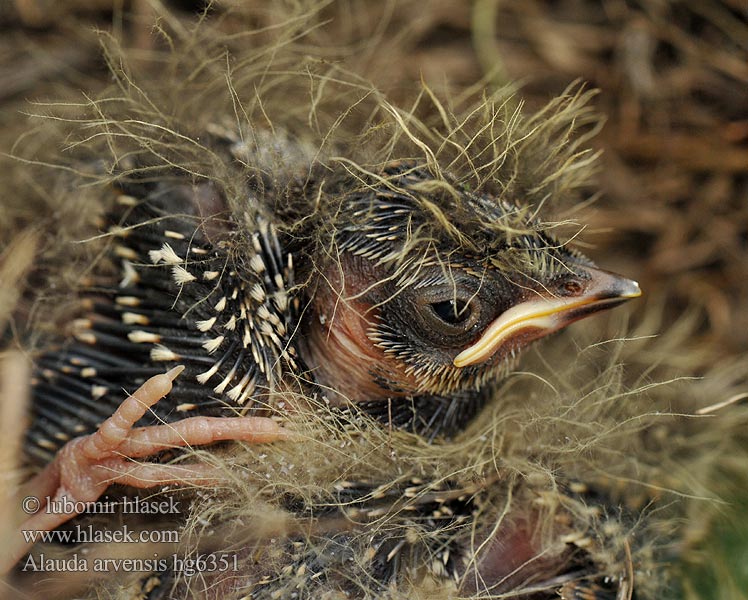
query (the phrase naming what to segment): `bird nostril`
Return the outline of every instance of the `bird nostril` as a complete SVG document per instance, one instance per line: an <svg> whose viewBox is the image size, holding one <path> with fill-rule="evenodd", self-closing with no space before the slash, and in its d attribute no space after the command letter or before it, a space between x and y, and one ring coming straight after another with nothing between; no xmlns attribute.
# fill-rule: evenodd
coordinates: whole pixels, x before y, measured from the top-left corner
<svg viewBox="0 0 748 600"><path fill-rule="evenodd" d="M581 293L583 288L580 282L575 280L568 280L561 286L561 290L564 295L577 295Z"/></svg>

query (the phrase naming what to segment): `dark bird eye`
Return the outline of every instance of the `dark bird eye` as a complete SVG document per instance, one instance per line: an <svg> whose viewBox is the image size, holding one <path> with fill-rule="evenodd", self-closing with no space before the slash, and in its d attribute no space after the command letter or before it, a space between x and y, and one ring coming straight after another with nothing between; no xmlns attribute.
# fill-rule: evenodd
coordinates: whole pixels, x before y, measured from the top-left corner
<svg viewBox="0 0 748 600"><path fill-rule="evenodd" d="M461 300L449 300L430 304L431 308L438 318L450 325L458 325L467 321L470 317L472 312L470 306L465 302Z"/></svg>

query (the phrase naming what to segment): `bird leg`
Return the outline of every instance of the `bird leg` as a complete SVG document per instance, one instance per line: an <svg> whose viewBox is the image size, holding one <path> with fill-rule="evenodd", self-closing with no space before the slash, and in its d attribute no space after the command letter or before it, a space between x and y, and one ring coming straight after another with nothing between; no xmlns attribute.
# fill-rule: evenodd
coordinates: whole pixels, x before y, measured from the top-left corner
<svg viewBox="0 0 748 600"><path fill-rule="evenodd" d="M10 568L34 544L23 537L23 531L51 531L82 512L86 503L96 501L112 483L118 483L140 488L148 488L166 484L185 485L205 485L220 479L220 472L206 464L174 465L136 462L131 459L150 456L168 448L207 444L219 441L244 441L254 443L265 443L287 438L287 432L268 417L192 417L170 424L134 428L135 423L157 402L171 391L173 381L185 367L178 366L166 373L151 377L119 406L113 415L104 421L95 433L71 440L57 454L49 465L22 488L18 496L26 513L31 506L36 512L22 522L18 530L18 539L10 544L10 551L0 558L0 574ZM33 504L26 503L30 497Z"/></svg>

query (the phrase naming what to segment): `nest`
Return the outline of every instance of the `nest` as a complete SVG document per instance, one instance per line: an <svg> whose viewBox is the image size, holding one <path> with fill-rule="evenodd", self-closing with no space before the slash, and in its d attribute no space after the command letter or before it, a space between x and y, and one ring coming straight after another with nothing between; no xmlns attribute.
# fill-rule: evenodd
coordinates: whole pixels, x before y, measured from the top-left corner
<svg viewBox="0 0 748 600"><path fill-rule="evenodd" d="M90 236L91 210L103 211L101 190L113 182L173 176L213 181L238 203L242 195L224 158L212 151L210 136L231 134L245 155L244 172L274 190L296 186L311 155L330 171L362 180L392 159L419 159L446 190L464 185L505 197L543 215L545 227L592 250L598 263L636 276L651 298L625 323L615 316L549 342L497 387L493 399L469 428L451 441L433 444L413 435L383 429L365 417L342 429L313 411L294 417L300 443L267 448L197 454L225 470L226 482L215 489L193 490L185 496L186 517L174 523L181 533L180 557L222 550L238 558L244 578L203 580L177 575L171 580L103 576L93 583L71 576L67 594L128 598L141 589L175 586L175 597L243 597L251 578L253 597L337 597L476 597L481 586L450 582L450 543L472 529L472 551L485 541L485 524L499 530L532 521L531 537L546 547L569 546L638 598L697 593L712 580L703 558L715 548L745 546L709 525L745 487L744 407L716 405L739 401L744 390L746 239L745 68L745 17L739 6L694 1L607 7L585 2L502 4L478 1L471 16L462 6L443 3L423 16L415 3L395 3L382 13L345 3L243 9L226 4L212 5L207 13L136 7L123 33L101 33L103 52L82 23L106 23L98 9L70 4L47 24L29 2L17 2L3 20L10 33L60 62L50 67L41 59L4 90L6 107L32 114L30 122L10 123L4 183L2 231L23 230L2 249L2 281L29 281L2 289L0 320L8 337L33 347L68 308L49 301L50 290L74 290L101 255L101 243L74 243ZM25 390L12 388L20 367L9 358L3 393L3 423L17 420ZM599 134L590 94L568 84L580 76L602 90L593 102L609 121ZM604 150L600 180L606 196L589 207L598 147ZM374 568L399 572L388 589L378 588L367 575ZM567 582L541 572L534 591L553 593ZM335 206L321 206L307 217L334 226ZM305 227L278 209L280 227L292 235ZM703 566L698 576L680 577L678 560ZM155 549L148 545L123 551L131 558L152 557ZM434 213L434 229L451 228L449 215ZM46 100L29 105L18 97L32 90ZM449 520L458 505L470 516L466 523ZM20 463L10 436L6 464ZM24 288L43 290L18 305ZM372 20L380 24L375 34L360 35ZM507 82L531 74L519 91ZM730 569L726 556L713 570Z"/></svg>

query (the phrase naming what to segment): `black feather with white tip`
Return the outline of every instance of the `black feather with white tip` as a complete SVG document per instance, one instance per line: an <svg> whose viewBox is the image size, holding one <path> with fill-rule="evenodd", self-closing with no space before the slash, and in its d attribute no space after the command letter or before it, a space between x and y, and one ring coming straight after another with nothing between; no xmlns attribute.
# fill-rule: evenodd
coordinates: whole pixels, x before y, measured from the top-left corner
<svg viewBox="0 0 748 600"><path fill-rule="evenodd" d="M294 328L296 304L288 295L293 283L293 257L282 251L272 224L261 216L255 215L256 231L244 232L223 210L219 192L206 183L180 185L132 186L135 196L121 195L115 199L107 234L111 256L120 266L119 277L101 277L82 293L84 305L92 308L72 324L73 340L38 358L34 384L34 420L28 435L30 452L45 461L71 437L91 432L123 401L124 390L132 391L147 378L180 363L187 369L175 384L175 393L156 405L146 423L181 419L196 410L199 414L227 415L259 412L268 406L262 400L276 387L283 371L299 369L289 339Z"/></svg>

